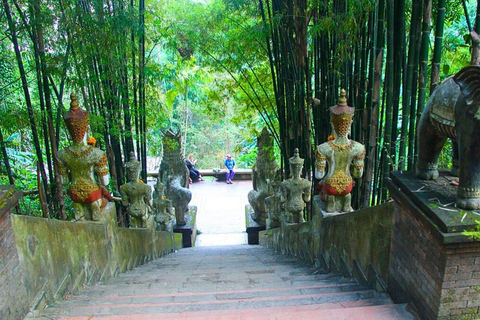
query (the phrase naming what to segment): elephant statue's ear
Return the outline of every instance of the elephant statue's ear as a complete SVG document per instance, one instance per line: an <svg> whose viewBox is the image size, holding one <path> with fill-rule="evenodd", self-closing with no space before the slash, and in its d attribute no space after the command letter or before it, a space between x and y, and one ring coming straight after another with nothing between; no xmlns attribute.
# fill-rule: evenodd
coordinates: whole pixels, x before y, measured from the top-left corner
<svg viewBox="0 0 480 320"><path fill-rule="evenodd" d="M480 101L480 66L468 66L459 71L454 77L454 81L458 84L462 93L465 97L468 103L478 104Z"/></svg>

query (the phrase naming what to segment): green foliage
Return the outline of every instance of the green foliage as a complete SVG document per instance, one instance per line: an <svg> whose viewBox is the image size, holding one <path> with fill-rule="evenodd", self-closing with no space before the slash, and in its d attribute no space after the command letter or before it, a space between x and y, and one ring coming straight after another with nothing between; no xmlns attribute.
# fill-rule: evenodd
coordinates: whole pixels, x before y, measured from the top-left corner
<svg viewBox="0 0 480 320"><path fill-rule="evenodd" d="M463 234L468 237L472 239L479 240L480 240L480 219L475 219L475 222L477 225L475 229L471 231L464 231Z"/></svg>
<svg viewBox="0 0 480 320"><path fill-rule="evenodd" d="M454 16L448 20L449 26L445 28L443 41L442 60L442 68L440 78L442 80L454 74L464 67L470 64L471 55L470 54L470 38L468 28L463 14L463 10L461 6L457 6L455 10L451 9L446 12L454 15ZM471 17L475 16L471 10ZM457 17L453 14L456 13Z"/></svg>
<svg viewBox="0 0 480 320"><path fill-rule="evenodd" d="M453 152L452 144L450 139L447 139L447 141L445 144L439 157L438 166L440 168L451 168L452 164L452 160Z"/></svg>
<svg viewBox="0 0 480 320"><path fill-rule="evenodd" d="M20 190L37 190L37 182L35 169L36 163L35 154L25 151L21 151L20 146L21 138L19 133L12 135L5 139L6 148L10 165L16 188ZM41 216L40 204L38 199L38 195L29 195L20 199L20 211L24 214L35 216ZM9 182L3 157L0 157L0 185L8 185Z"/></svg>
<svg viewBox="0 0 480 320"><path fill-rule="evenodd" d="M259 34L253 27L258 21L252 13L253 1L236 1L232 2L212 1L207 4L183 0L172 2L159 1L155 10L157 17L153 20L156 33L166 39L158 42L162 47L155 59L159 63L162 74L162 104L163 114L168 116L168 122L151 123L155 128L155 132L151 131L150 137L155 134L154 140L159 140L158 133L170 126L184 133L185 154L193 153L198 160L196 168L208 168L223 167L224 154L232 152L236 159L249 152L249 146L262 125L257 110L253 108L248 96L239 86L240 81L251 81L254 77L249 68L248 61L264 69L256 76L268 83L271 80L264 52L255 59L250 56L263 47L263 39L258 39L252 43L252 38ZM248 166L251 161L240 161L236 166ZM252 94L249 84L241 83ZM267 99L262 104L269 104Z"/></svg>
<svg viewBox="0 0 480 320"><path fill-rule="evenodd" d="M252 168L255 163L258 151L256 147L253 147L249 148L248 153L243 154L238 156L236 159L236 165L240 168Z"/></svg>
<svg viewBox="0 0 480 320"><path fill-rule="evenodd" d="M21 150L20 145L21 139L20 134L16 133L3 140L7 147L6 149L10 165L12 169L13 176L17 183L23 188L32 186L32 180L35 180L35 155L30 152ZM7 172L6 171L2 156L0 171L0 184L8 184Z"/></svg>
<svg viewBox="0 0 480 320"><path fill-rule="evenodd" d="M357 31L362 28L368 18L369 14L374 10L377 4L376 1L368 0L360 0L356 1L349 1L344 11L340 12L334 12L333 9L334 6L330 5L326 6L328 11L321 16L313 25L309 30L312 37L321 35L323 33L328 33L334 31L338 43L336 45L334 54L336 56L334 60L337 68L350 59L351 59L352 45L359 42L359 37L360 33ZM352 30L356 30L357 32L352 32Z"/></svg>

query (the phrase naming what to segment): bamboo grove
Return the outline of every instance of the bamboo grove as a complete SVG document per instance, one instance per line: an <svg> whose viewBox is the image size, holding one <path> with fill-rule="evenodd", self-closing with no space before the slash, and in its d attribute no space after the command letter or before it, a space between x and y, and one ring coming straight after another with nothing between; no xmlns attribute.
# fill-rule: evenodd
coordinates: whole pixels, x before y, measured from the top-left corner
<svg viewBox="0 0 480 320"><path fill-rule="evenodd" d="M446 1L414 0L409 4L404 0L354 1L338 0L301 1L259 0L259 6L264 23L268 32L266 36L274 86L283 161L285 165L294 148L300 147L301 154L306 157L307 172L313 170L312 146L326 141L331 131L328 107L336 104L340 89L347 89L348 103L356 109L351 138L365 144L367 152L364 175L355 186L353 204L357 208L378 204L388 198L384 182L391 170L414 170L416 150L415 137L416 121L422 111L428 95L439 82ZM477 15L474 27L478 32L480 22ZM465 19L470 20L463 0ZM430 39L435 36L432 55ZM478 42L473 42L474 51L478 49ZM430 74L430 87L426 86ZM471 38L475 40L476 33L472 33ZM471 64L478 64L473 57ZM454 7L455 1L448 4ZM431 14L436 14L434 21Z"/></svg>
<svg viewBox="0 0 480 320"><path fill-rule="evenodd" d="M58 148L64 147L60 142L67 141L61 119L65 109L63 102L66 88L79 90L75 93L83 102L82 106L91 113L91 131L100 147L107 151L110 174L113 180L112 189L117 190L124 183L123 160L133 150L146 167L145 104L145 78L144 71L145 57L143 13L144 7L143 0L138 3L123 1L76 1L62 0L49 2L12 0L2 0L1 21L6 23L6 30L2 33L3 39L10 40L14 51L27 107L35 153L38 160L38 190L44 217L67 218L63 204L62 187L55 159ZM0 99L5 104L11 102L7 84L0 91ZM31 96L38 97L40 119L35 114ZM9 168L8 158L3 145L4 163ZM2 40L2 50L8 50L6 42ZM10 184L14 178L9 173ZM142 177L147 178L144 170Z"/></svg>
<svg viewBox="0 0 480 320"><path fill-rule="evenodd" d="M181 0L153 0L146 8L144 0L56 0L45 2L37 0L1 0L0 21L2 27L0 45L3 59L12 58L15 62L0 60L0 113L6 105L25 104L31 139L38 160L37 171L39 196L46 205L42 210L44 216L66 219L60 180L54 159L57 151L68 140L61 121L68 95L73 89L91 114L91 130L99 147L107 151L113 191L125 182L123 166L132 150L146 169L148 138L146 116L156 103L148 99L152 84L153 61L148 59L153 52L169 48L178 52L177 60L200 65L211 73L226 74L234 81L235 97L242 107L256 110L272 133L279 148L283 178L288 177L288 161L297 147L305 161L305 175L313 171L315 146L326 141L331 132L329 108L337 103L340 89L347 90L348 104L356 110L350 137L364 144L367 152L363 178L356 182L352 204L356 208L377 204L389 198L384 183L390 170L414 170L416 157L415 127L429 94L442 79L468 64L479 64L480 16L467 9L472 5L466 0L220 0L201 1ZM456 63L445 62L444 31L453 20L465 20L470 34L456 48L470 47L469 60L455 55ZM1 125L0 138L4 168L10 171ZM12 83L21 83L22 102L12 94ZM145 14L158 15L145 22ZM147 180L145 168L141 178Z"/></svg>

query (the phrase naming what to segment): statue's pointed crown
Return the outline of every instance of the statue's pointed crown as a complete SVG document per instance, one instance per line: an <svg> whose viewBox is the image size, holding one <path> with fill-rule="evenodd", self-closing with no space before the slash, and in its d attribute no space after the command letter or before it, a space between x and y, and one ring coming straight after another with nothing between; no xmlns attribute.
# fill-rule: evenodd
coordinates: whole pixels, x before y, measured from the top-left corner
<svg viewBox="0 0 480 320"><path fill-rule="evenodd" d="M295 148L294 152L294 156L289 159L290 164L295 165L303 165L304 161L304 159L300 158L299 155L299 149L297 148Z"/></svg>
<svg viewBox="0 0 480 320"><path fill-rule="evenodd" d="M70 105L70 110L78 110L79 108L79 106L77 98L75 94L73 93L72 92L70 96L71 100Z"/></svg>
<svg viewBox="0 0 480 320"><path fill-rule="evenodd" d="M127 171L135 173L140 171L140 163L135 157L134 152L130 152L129 159L129 161L125 164L126 168Z"/></svg>
<svg viewBox="0 0 480 320"><path fill-rule="evenodd" d="M70 96L71 99L70 110L65 113L64 118L67 128L74 142L81 142L85 135L89 122L89 116L88 112L80 108L78 102L76 95L72 92Z"/></svg>
<svg viewBox="0 0 480 320"><path fill-rule="evenodd" d="M341 89L341 90L337 105L335 106L330 107L330 109L331 113L336 114L353 114L355 110L355 108L347 105L346 93L345 89Z"/></svg>

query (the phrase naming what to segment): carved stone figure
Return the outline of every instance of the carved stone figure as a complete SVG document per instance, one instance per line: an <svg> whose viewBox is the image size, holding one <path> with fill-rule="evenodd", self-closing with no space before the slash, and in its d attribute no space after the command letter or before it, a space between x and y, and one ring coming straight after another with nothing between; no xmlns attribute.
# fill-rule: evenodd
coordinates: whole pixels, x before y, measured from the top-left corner
<svg viewBox="0 0 480 320"><path fill-rule="evenodd" d="M130 226L134 228L145 228L148 217L148 209L151 205L152 197L151 195L152 191L150 186L144 183L139 181L140 169L140 162L135 157L133 151L130 154L130 160L126 163L127 183L120 187L120 191L122 199L122 204L127 207L127 212L130 217Z"/></svg>
<svg viewBox="0 0 480 320"><path fill-rule="evenodd" d="M454 154L452 173L459 176L456 205L460 208L469 210L480 209L480 122L480 66L470 66L464 68L455 75L446 79L434 90L427 103L419 122L417 133L418 159L416 175L420 178L426 180L438 178L438 157L447 138L451 138L454 146Z"/></svg>
<svg viewBox="0 0 480 320"><path fill-rule="evenodd" d="M300 158L298 149L295 149L294 156L289 159L290 166L290 170L292 174L292 178L283 181L280 186L281 200L285 213L285 218L288 223L299 223L304 221L303 211L305 207L305 202L310 202L311 192L311 183L306 179L300 177L303 166L304 159Z"/></svg>
<svg viewBox="0 0 480 320"><path fill-rule="evenodd" d="M338 105L330 108L331 121L335 132L335 138L316 147L315 177L318 179L325 177L319 184L322 199L326 201L326 211L331 213L336 212L349 212L353 211L351 204L351 191L354 185L353 177L360 178L363 173L365 153L365 147L361 144L348 138L348 135L354 114L354 108L348 106L346 102L346 92L342 88L339 100ZM325 171L328 163L328 172Z"/></svg>
<svg viewBox="0 0 480 320"><path fill-rule="evenodd" d="M188 210L188 204L190 201L192 196L191 192L188 188L189 182L188 184L189 173L181 148L181 136L179 132L175 134L172 130L168 130L165 134L163 140L163 157L159 171L159 180L164 184L166 197L171 200L175 209L176 221L176 225L181 226L186 224L185 214Z"/></svg>
<svg viewBox="0 0 480 320"><path fill-rule="evenodd" d="M154 192L154 196L152 208L153 213L157 231L167 231L172 232L175 221L175 210L172 206L172 201L168 199L164 196L164 186L158 178L155 188Z"/></svg>
<svg viewBox="0 0 480 320"><path fill-rule="evenodd" d="M269 229L280 227L280 224L282 219L283 213L281 199L280 187L281 183L277 181L272 181L274 182L269 182L269 188L270 192L268 197L265 198L265 206L267 213L266 228Z"/></svg>
<svg viewBox="0 0 480 320"><path fill-rule="evenodd" d="M265 225L267 216L267 212L265 206L265 198L269 196L268 181L274 182L276 173L278 167L274 158L274 153L273 138L266 128L264 128L261 134L257 139L257 146L258 152L253 171L253 176L252 180L253 184L253 189L248 194L248 200L253 209L253 212L251 216L253 220L262 225Z"/></svg>
<svg viewBox="0 0 480 320"><path fill-rule="evenodd" d="M72 140L72 144L58 152L57 157L58 164L63 183L69 182L68 194L74 203L75 220L100 220L100 213L101 209L106 203L106 199L111 197L105 188L109 181L108 170L108 163L106 155L102 150L86 143L86 133L89 123L89 113L79 107L76 96L72 92L71 97L70 109L63 117Z"/></svg>

